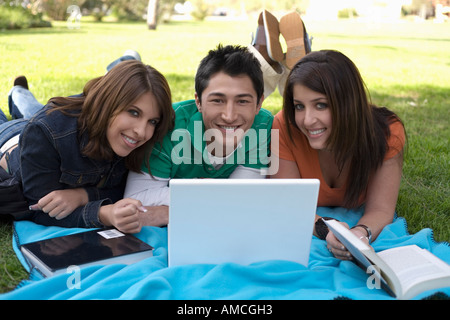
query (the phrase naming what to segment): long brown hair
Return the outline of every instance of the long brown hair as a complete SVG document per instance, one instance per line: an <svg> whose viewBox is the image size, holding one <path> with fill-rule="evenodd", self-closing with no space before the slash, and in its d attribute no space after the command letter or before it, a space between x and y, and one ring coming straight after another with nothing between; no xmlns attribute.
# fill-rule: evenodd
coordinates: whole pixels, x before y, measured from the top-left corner
<svg viewBox="0 0 450 320"><path fill-rule="evenodd" d="M293 84L301 84L316 92L323 94L327 97L328 104L331 109L333 124L331 134L327 142L327 148L333 152L336 163L340 171L348 164L349 174L346 180L347 191L345 197L344 207L353 208L358 206L359 197L366 192L370 176L382 165L388 147L387 142L390 135L389 125L396 121L402 121L394 113L385 108L380 108L370 103L369 95L358 69L350 59L340 52L329 50L324 50L309 53L295 65L290 74L287 81L283 105L285 121L296 127L295 118L295 110L293 100ZM294 143L290 129L288 124L288 134Z"/></svg>
<svg viewBox="0 0 450 320"><path fill-rule="evenodd" d="M164 76L158 71L152 67L135 60L129 60L120 63L109 71L106 75L90 80L85 86L82 95L71 97L56 97L49 100L48 104L51 108L49 112L57 110L69 115L78 116L78 130L80 138L85 133L89 138L87 143L81 151L84 156L99 160L112 160L115 155L108 142L106 133L110 123L119 113L139 99L141 95L148 92L152 93L156 100L160 115L160 120L151 139L140 147L134 150L127 156L125 161L128 169L140 173L142 165L149 167L149 159L152 148L156 142L161 141L167 132L173 128L174 114L172 104L170 88Z"/></svg>

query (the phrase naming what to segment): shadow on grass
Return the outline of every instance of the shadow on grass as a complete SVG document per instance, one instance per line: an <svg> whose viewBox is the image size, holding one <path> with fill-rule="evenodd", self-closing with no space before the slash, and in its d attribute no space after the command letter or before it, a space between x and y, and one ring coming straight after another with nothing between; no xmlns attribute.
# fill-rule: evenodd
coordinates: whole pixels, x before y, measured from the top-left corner
<svg viewBox="0 0 450 320"><path fill-rule="evenodd" d="M89 31L81 29L83 28L77 29L70 29L66 26L52 26L54 27L32 28L13 30L0 31L0 36L18 36L23 35L21 36L36 35L45 35L62 34L85 33Z"/></svg>
<svg viewBox="0 0 450 320"><path fill-rule="evenodd" d="M0 36L17 35L35 35L70 34L84 34L94 29L98 31L104 29L110 32L114 29L120 29L125 26L133 28L134 26L141 27L144 29L148 29L146 25L145 21L133 22L135 21L104 21L100 22L94 21L84 21L82 20L78 28L70 28L70 23L65 21L55 21L52 27L43 27L19 29L7 30L0 30ZM191 27L193 26L204 27L204 22L186 21L172 21L159 26L159 27L166 26L180 28L188 25ZM157 32L158 29L154 30L147 30L150 32Z"/></svg>
<svg viewBox="0 0 450 320"><path fill-rule="evenodd" d="M396 85L385 88L381 88L371 91L371 96L373 103L379 106L384 106L397 113L404 123L408 139L408 154L418 156L421 152L421 159L435 163L438 159L437 155L444 155L444 162L449 162L449 146L450 128L447 121L450 117L450 111L448 99L448 88L436 85Z"/></svg>
<svg viewBox="0 0 450 320"><path fill-rule="evenodd" d="M370 91L372 102L380 106L385 106L389 108L396 108L406 109L406 111L422 113L429 113L436 110L442 113L449 113L450 111L448 99L448 93L450 88L442 86L436 85L423 84L409 85L398 84L385 87L372 88Z"/></svg>

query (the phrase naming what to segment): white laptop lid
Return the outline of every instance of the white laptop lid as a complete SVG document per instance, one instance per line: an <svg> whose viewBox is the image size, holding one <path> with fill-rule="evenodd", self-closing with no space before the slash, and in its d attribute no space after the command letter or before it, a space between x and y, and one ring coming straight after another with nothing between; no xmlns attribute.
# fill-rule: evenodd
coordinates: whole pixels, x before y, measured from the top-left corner
<svg viewBox="0 0 450 320"><path fill-rule="evenodd" d="M212 264L231 262L245 265L255 262L267 260L289 260L307 266L308 262L319 189L319 180L313 179L172 179L170 183L170 199L168 233L168 266L203 263Z"/></svg>

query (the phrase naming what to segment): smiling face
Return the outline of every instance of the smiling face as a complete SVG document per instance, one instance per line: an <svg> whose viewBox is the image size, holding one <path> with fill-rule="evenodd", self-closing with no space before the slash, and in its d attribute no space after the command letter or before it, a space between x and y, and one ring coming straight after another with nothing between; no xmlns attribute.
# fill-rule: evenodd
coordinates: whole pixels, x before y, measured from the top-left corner
<svg viewBox="0 0 450 320"><path fill-rule="evenodd" d="M252 127L255 117L260 110L263 99L257 104L257 95L252 82L247 75L235 76L230 76L223 72L219 72L211 77L208 85L203 92L201 99L196 95L196 101L199 112L201 112L206 131L210 130L214 130L214 142L215 148L209 150L213 155L220 156L225 156L235 149L247 131ZM212 143L209 140L208 146ZM217 150L221 151L219 155Z"/></svg>
<svg viewBox="0 0 450 320"><path fill-rule="evenodd" d="M295 122L297 126L307 138L311 147L317 150L326 150L328 140L331 134L332 126L332 115L328 101L326 96L320 93L314 91L300 84L295 84L293 87L293 100L295 112Z"/></svg>
<svg viewBox="0 0 450 320"><path fill-rule="evenodd" d="M154 96L149 92L148 92L141 95L141 97L122 111L111 121L107 130L107 139L111 147L115 154L121 157L127 157L132 151L141 146L151 139L155 131L156 126L159 122L160 114L158 110Z"/></svg>

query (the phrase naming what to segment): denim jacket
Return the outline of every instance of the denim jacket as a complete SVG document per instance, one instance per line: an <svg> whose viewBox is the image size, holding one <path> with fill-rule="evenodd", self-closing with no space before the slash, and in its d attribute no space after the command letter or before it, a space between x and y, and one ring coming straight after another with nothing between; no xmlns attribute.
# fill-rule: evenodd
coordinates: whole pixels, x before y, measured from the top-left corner
<svg viewBox="0 0 450 320"><path fill-rule="evenodd" d="M124 163L124 158L117 157L112 161L98 161L82 155L81 151L88 141L88 135L83 135L80 139L77 127L77 117L69 116L57 111L47 114L48 108L44 108L31 119L22 132L19 142L19 147L13 150L8 158L8 168L22 182L24 194L30 204L35 204L42 197L55 190L83 188L87 191L89 202L85 205L78 208L64 219L58 220L41 211L36 211L32 219L37 223L45 225L54 225L66 227L102 227L98 214L101 206L114 203L122 198L128 172Z"/></svg>

